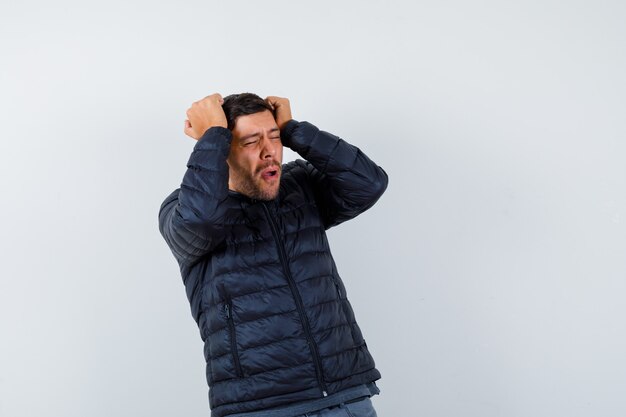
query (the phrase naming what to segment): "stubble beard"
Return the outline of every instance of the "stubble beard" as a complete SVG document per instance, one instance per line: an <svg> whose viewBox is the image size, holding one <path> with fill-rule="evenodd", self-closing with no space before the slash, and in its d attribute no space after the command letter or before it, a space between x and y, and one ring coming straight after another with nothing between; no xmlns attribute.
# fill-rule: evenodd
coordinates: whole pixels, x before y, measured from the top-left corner
<svg viewBox="0 0 626 417"><path fill-rule="evenodd" d="M278 178L275 183L270 187L268 183L264 188L264 180L259 177L258 174L263 169L268 166L260 167L254 175L248 171L242 169L238 167L231 166L233 181L234 186L238 192L245 195L250 198L265 201L269 201L275 199L278 195L281 173L282 175L282 170L279 164L277 164L277 174Z"/></svg>

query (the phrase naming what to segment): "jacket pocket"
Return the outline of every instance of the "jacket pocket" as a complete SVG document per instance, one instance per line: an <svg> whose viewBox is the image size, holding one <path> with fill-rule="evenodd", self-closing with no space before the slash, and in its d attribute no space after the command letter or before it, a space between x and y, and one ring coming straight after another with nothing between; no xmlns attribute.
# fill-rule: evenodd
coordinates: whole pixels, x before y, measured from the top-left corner
<svg viewBox="0 0 626 417"><path fill-rule="evenodd" d="M234 366L238 377L241 378L244 376L243 373L239 358L236 336L235 327L232 312L232 302L229 298L224 305L224 311L226 316L228 327L231 350Z"/></svg>
<svg viewBox="0 0 626 417"><path fill-rule="evenodd" d="M354 325L357 323L352 323L350 319L354 315L350 314L350 308L348 305L347 295L344 288L342 291L342 284L335 275L332 279L335 286L338 298L337 302L340 304L341 311L344 317L345 323L349 325L353 341L357 346L359 339L355 333Z"/></svg>
<svg viewBox="0 0 626 417"><path fill-rule="evenodd" d="M342 293L340 284L337 279L337 278L333 276L332 279L333 282L336 289L337 295L339 300L343 299L342 298Z"/></svg>

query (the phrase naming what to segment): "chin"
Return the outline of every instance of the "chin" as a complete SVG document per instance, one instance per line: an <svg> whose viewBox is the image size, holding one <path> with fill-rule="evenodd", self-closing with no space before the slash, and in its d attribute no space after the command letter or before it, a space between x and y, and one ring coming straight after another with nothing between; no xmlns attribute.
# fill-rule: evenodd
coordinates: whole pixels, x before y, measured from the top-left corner
<svg viewBox="0 0 626 417"><path fill-rule="evenodd" d="M277 185L275 188L260 190L259 189L258 196L259 194L259 199L262 200L268 201L273 200L278 196L279 192L279 188Z"/></svg>
<svg viewBox="0 0 626 417"><path fill-rule="evenodd" d="M280 180L278 179L273 183L269 184L262 181L257 181L251 193L253 198L260 200L267 201L274 200L278 196L279 192L280 184Z"/></svg>
<svg viewBox="0 0 626 417"><path fill-rule="evenodd" d="M274 190L276 191L266 192L262 193L260 198L261 200L270 201L275 199L278 195L278 190Z"/></svg>

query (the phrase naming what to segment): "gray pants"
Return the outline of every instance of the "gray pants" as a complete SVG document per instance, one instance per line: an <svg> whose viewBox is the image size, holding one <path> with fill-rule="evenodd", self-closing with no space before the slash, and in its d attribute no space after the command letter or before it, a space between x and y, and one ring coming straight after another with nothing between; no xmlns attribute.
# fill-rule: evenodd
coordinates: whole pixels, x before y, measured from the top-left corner
<svg viewBox="0 0 626 417"><path fill-rule="evenodd" d="M376 411L373 407L371 399L367 396L365 399L354 402L341 404L333 407L327 408L311 413L304 414L296 417L377 417Z"/></svg>

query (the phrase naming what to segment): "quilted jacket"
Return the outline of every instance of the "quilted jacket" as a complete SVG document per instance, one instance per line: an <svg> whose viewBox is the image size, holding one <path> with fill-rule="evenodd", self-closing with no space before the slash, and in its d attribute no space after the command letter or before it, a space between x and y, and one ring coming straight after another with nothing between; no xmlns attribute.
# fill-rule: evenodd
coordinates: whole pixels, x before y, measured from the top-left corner
<svg viewBox="0 0 626 417"><path fill-rule="evenodd" d="M228 129L217 127L209 128L195 145L180 187L166 198L159 210L159 229L178 262L193 316L198 325L204 348L210 407L212 417L259 410L322 397L349 387L377 380L380 376L357 323L344 286L331 254L325 231L367 210L378 200L387 187L388 175L355 146L306 122L290 120L281 132L281 142L304 158L284 164L278 197L271 201L254 200L228 189L228 166L226 162L232 137Z"/></svg>

